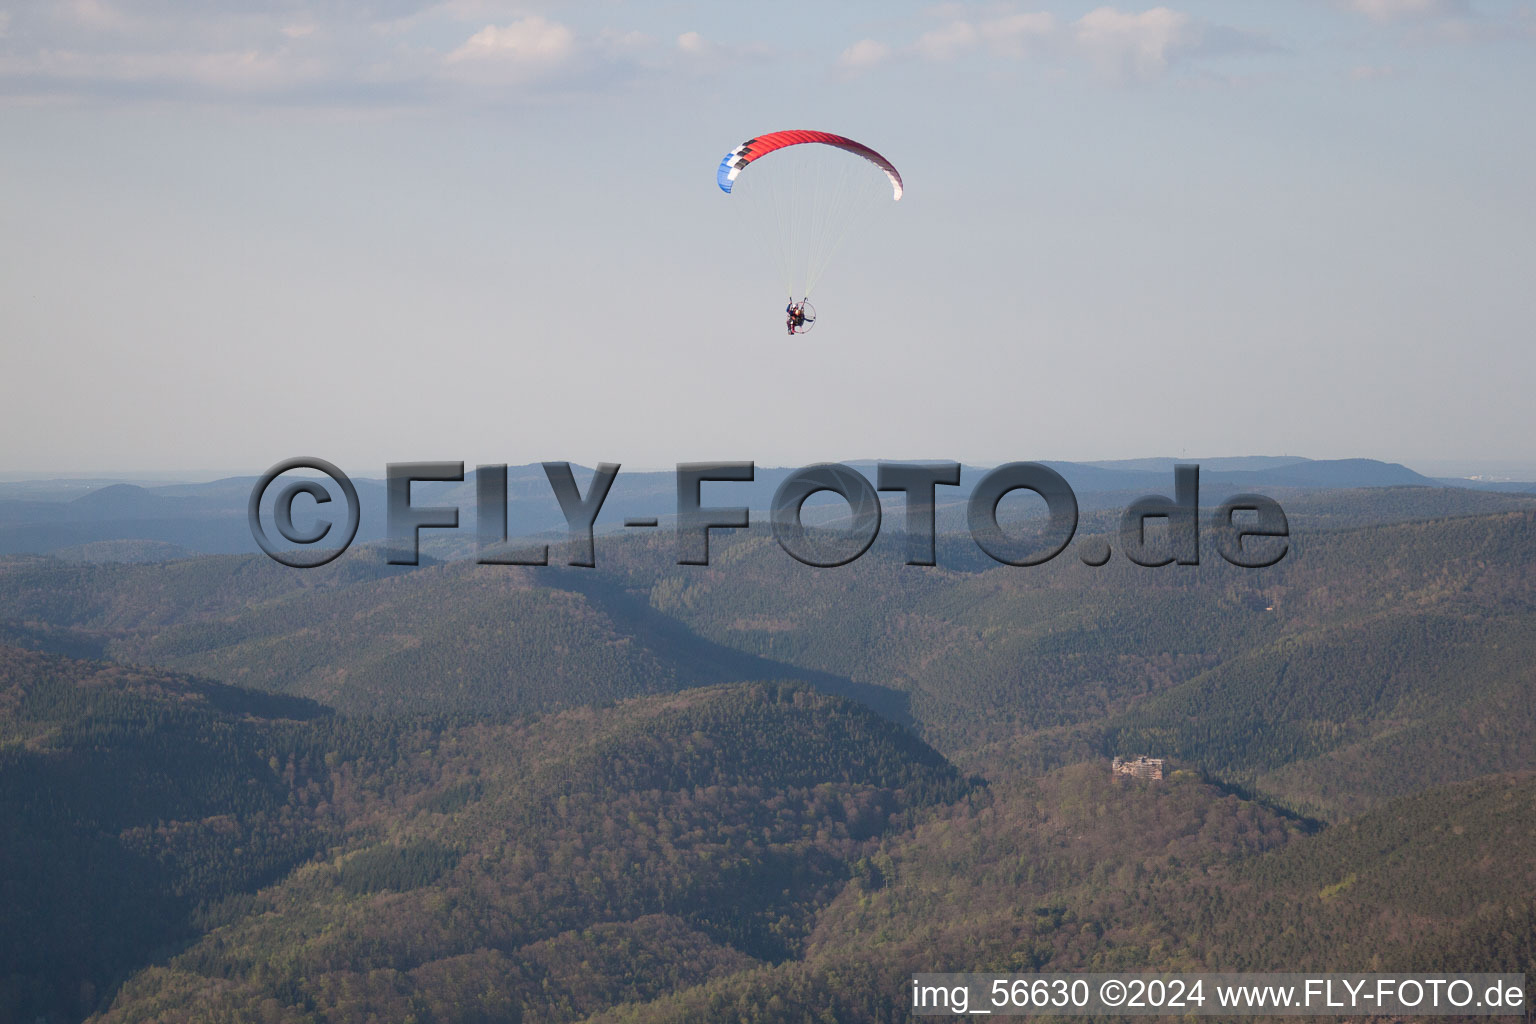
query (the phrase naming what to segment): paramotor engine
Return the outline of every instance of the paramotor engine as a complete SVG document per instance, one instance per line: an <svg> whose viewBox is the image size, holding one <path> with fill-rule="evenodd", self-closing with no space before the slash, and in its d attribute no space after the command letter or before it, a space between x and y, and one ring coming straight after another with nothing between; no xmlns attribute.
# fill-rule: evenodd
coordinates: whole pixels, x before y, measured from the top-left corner
<svg viewBox="0 0 1536 1024"><path fill-rule="evenodd" d="M813 327L816 319L815 309L805 298L797 302L791 302L786 308L786 322L788 333L792 335L809 333Z"/></svg>

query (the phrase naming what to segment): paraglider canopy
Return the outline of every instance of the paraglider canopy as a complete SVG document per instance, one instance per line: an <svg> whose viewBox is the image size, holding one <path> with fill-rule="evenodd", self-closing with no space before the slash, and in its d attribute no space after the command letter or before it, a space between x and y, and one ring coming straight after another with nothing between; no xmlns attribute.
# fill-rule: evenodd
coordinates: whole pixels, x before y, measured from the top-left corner
<svg viewBox="0 0 1536 1024"><path fill-rule="evenodd" d="M875 149L842 135L812 130L788 130L752 137L725 155L717 169L718 188L732 197L731 206L737 210L747 231L778 261L782 284L792 304L804 300L845 242L874 210L902 197L905 185L895 166Z"/></svg>
<svg viewBox="0 0 1536 1024"><path fill-rule="evenodd" d="M818 144L830 146L862 157L879 167L886 175L893 188L893 200L901 200L904 188L900 174L893 165L876 151L853 140L831 133L806 130L791 130L771 133L748 140L725 156L717 170L717 180L720 188L727 193L732 192L733 184L742 171L753 161L781 148L805 144Z"/></svg>

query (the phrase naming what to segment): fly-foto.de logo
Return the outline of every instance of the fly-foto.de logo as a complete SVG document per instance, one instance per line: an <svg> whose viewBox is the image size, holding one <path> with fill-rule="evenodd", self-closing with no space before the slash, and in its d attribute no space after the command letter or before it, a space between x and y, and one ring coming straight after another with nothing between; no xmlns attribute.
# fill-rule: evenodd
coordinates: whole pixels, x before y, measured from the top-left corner
<svg viewBox="0 0 1536 1024"><path fill-rule="evenodd" d="M943 488L959 488L963 469L958 462L876 462L874 483L851 465L825 462L793 471L775 489L768 516L774 537L788 555L815 568L848 565L869 550L883 527L880 491L903 494L906 564L935 566L937 510ZM1289 524L1280 504L1261 494L1238 494L1225 499L1201 525L1198 465L1180 464L1173 469L1173 495L1149 494L1130 503L1119 518L1118 550L1140 566L1198 565L1203 532L1224 561L1243 568L1262 568L1279 562L1289 550ZM322 566L343 553L356 537L362 513L356 486L342 470L321 458L299 457L276 464L259 479L249 496L248 517L255 542L273 559L298 569ZM1041 463L1013 462L985 471L963 502L968 535L987 556L1009 566L1036 566L1053 560L1070 546L1078 530L1080 505L1064 476ZM703 484L752 483L757 475L753 461L682 463L676 467L676 503L673 509L677 564L708 566L710 531L749 529L752 515L748 506L702 504ZM387 466L385 496L389 564L418 565L421 530L459 528L459 506L413 504L411 487L416 483L465 481L463 462L410 462ZM475 467L476 560L481 564L539 566L551 564L548 543L515 544L508 536L508 473L506 464ZM569 462L541 464L570 533L564 565L595 567L595 525L621 466L599 463L583 494ZM1017 491L1031 492L1045 503L1044 527L1025 529L999 522L998 507L1005 497ZM807 526L803 515L807 501L822 492L840 497L848 514L827 525ZM1085 536L1076 548L1080 560L1089 567L1106 565L1114 553L1108 539ZM660 516L625 517L625 528L659 528ZM295 506L303 499L311 505L312 521L302 527L295 523ZM282 481L285 475L306 470L324 475L330 486L309 475ZM339 497L344 516L326 517ZM1156 542L1148 528L1157 522L1164 526ZM266 517L286 547L267 532Z"/></svg>

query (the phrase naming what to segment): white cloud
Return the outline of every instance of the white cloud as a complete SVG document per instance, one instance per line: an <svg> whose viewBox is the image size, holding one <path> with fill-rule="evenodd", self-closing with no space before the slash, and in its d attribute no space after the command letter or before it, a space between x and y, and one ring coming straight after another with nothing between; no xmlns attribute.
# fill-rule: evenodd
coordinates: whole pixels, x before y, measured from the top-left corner
<svg viewBox="0 0 1536 1024"><path fill-rule="evenodd" d="M376 29L389 33L405 31L430 23L483 24L514 20L529 13L529 5L519 0L353 0L357 7L365 11L367 20L371 21Z"/></svg>
<svg viewBox="0 0 1536 1024"><path fill-rule="evenodd" d="M64 14L78 25L94 31L123 31L130 27L131 19L115 7L101 0L69 0L60 6Z"/></svg>
<svg viewBox="0 0 1536 1024"><path fill-rule="evenodd" d="M575 35L568 27L537 15L533 15L503 26L488 25L470 37L465 43L448 55L449 62L496 60L524 64L551 65L560 63L570 57L575 49Z"/></svg>
<svg viewBox="0 0 1536 1024"><path fill-rule="evenodd" d="M957 19L940 28L927 32L918 39L914 48L919 55L930 60L953 60L980 46L984 46L993 53L1004 57L1021 58L1035 51L1037 44L1052 37L1057 31L1056 18L1048 12L1012 13L979 20ZM954 9L946 4L946 10Z"/></svg>
<svg viewBox="0 0 1536 1024"><path fill-rule="evenodd" d="M984 22L980 29L992 51L1006 57L1021 58L1033 52L1039 43L1046 41L1055 35L1058 27L1055 17L1048 12L1032 12L1007 15Z"/></svg>
<svg viewBox="0 0 1536 1024"><path fill-rule="evenodd" d="M864 39L843 51L838 64L849 72L867 69L898 56L914 56L933 61L953 61L980 54L1015 60L1045 56L1073 56L1084 59L1112 78L1151 78L1166 72L1172 64L1187 58L1275 49L1265 38L1251 33L1201 22L1185 13L1161 6L1137 12L1102 6L1067 24L1048 11L1021 12L1007 4L969 5L951 2L929 10L929 14L947 18L944 24L923 33L908 47L897 47L872 39Z"/></svg>
<svg viewBox="0 0 1536 1024"><path fill-rule="evenodd" d="M872 39L865 39L853 44L843 51L837 60L840 66L848 70L860 70L872 67L889 60L893 52L889 45Z"/></svg>
<svg viewBox="0 0 1536 1024"><path fill-rule="evenodd" d="M312 61L298 61L255 51L238 51L180 54L119 54L105 55L60 50L21 58L0 59L0 75L14 74L81 80L90 78L100 82L164 88L192 85L209 92L225 94L273 93L296 88L320 78L324 69Z"/></svg>
<svg viewBox="0 0 1536 1024"><path fill-rule="evenodd" d="M1164 72L1179 50L1190 47L1198 39L1194 24L1189 15L1161 6L1134 15L1108 6L1087 13L1073 25L1076 45L1097 65L1111 76L1151 77Z"/></svg>
<svg viewBox="0 0 1536 1024"><path fill-rule="evenodd" d="M951 60L961 55L976 45L980 38L980 34L974 25L967 21L960 20L923 34L916 42L915 49L920 56L932 60Z"/></svg>
<svg viewBox="0 0 1536 1024"><path fill-rule="evenodd" d="M1406 19L1464 15L1467 11L1465 0L1347 0L1347 5L1353 10L1379 22L1386 22Z"/></svg>
<svg viewBox="0 0 1536 1024"><path fill-rule="evenodd" d="M356 0L324 5L302 0L233 0L232 4L184 5L174 0L57 0L48 4L8 4L0 0L0 102L28 97L132 100L152 103L179 100L257 102L343 107L489 101L500 105L524 97L624 88L642 80L713 76L741 63L772 58L772 52L751 42L721 43L693 31L652 36L631 22L584 30L528 8L526 0Z"/></svg>
<svg viewBox="0 0 1536 1024"><path fill-rule="evenodd" d="M713 75L745 63L763 60L772 53L766 47L754 44L720 43L705 37L696 31L688 31L677 36L672 50L655 53L646 62L649 67L660 70L673 69L690 74Z"/></svg>

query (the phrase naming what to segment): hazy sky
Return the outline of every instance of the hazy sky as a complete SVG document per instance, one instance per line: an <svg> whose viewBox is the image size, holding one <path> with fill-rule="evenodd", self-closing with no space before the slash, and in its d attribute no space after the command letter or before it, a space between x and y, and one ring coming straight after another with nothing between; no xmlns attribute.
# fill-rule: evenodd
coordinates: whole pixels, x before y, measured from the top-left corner
<svg viewBox="0 0 1536 1024"><path fill-rule="evenodd" d="M0 6L0 471L257 470L290 455L319 454L362 476L404 459L620 461L638 467L717 457L789 464L843 458L1064 459L1260 453L1536 463L1536 3L1439 0L1282 0L1109 7L1081 4L506 3L484 0L192 4L178 0L53 0ZM800 127L842 132L880 149L902 169L907 191L845 248L817 288L818 330L788 342L771 260L742 241L714 173L722 154L753 134Z"/></svg>

